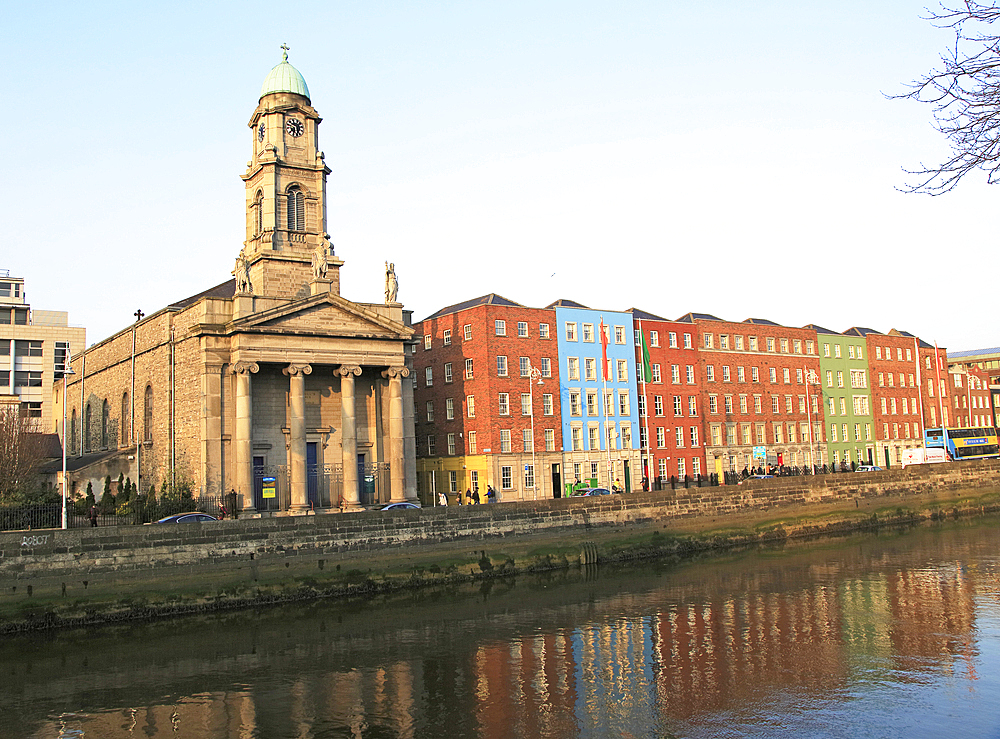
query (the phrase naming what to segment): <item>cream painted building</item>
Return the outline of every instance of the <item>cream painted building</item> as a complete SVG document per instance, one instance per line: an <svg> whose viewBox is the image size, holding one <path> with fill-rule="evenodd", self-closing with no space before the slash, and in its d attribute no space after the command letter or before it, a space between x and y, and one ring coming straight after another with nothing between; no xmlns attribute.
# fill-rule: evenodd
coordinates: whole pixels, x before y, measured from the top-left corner
<svg viewBox="0 0 1000 739"><path fill-rule="evenodd" d="M56 430L63 420L53 411L53 384L61 375L61 370L73 348L82 350L85 345L86 331L84 327L71 327L68 322L68 312L33 309L27 301L24 279L10 276L8 270L0 270L0 406L17 405L21 414L37 420L39 430L47 433Z"/></svg>
<svg viewBox="0 0 1000 739"><path fill-rule="evenodd" d="M246 232L231 280L151 314L73 358L74 374L67 390L69 448L74 456L71 486L80 493L91 480L98 492L105 476L138 478L142 490L168 482L189 481L197 492L210 496L236 491L245 512L345 509L416 499L412 385L409 379L412 335L408 314L397 300L394 269L387 268L385 300L379 303L352 302L340 295L339 272L344 263L334 252L327 230L326 178L330 172L318 147L321 118L311 103L308 86L285 56L265 79L258 106L249 120L251 159L245 172Z"/></svg>

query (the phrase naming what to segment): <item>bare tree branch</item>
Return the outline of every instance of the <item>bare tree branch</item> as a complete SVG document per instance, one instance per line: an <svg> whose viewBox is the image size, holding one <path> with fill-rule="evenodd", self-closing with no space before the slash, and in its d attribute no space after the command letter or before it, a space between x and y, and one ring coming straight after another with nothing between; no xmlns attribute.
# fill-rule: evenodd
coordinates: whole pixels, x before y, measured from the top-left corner
<svg viewBox="0 0 1000 739"><path fill-rule="evenodd" d="M953 30L955 42L940 57L941 66L907 86L907 93L886 96L890 99L911 99L933 106L934 126L949 142L953 155L937 166L921 165L916 169L903 171L914 178L900 191L938 195L951 191L967 174L978 169L986 172L988 184L1000 183L1000 35L991 32L993 23L1000 21L1000 7L995 6L998 1L965 0L959 7L942 6L939 11L929 11L926 19L938 27Z"/></svg>
<svg viewBox="0 0 1000 739"><path fill-rule="evenodd" d="M0 406L0 503L25 503L39 492L39 467L45 461L43 438L36 421L19 413L17 406Z"/></svg>

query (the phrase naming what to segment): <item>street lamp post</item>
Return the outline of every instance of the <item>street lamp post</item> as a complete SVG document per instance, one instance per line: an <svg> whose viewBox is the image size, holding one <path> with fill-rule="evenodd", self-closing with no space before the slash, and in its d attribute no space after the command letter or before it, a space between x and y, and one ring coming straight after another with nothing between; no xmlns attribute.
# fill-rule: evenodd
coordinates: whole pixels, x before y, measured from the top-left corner
<svg viewBox="0 0 1000 739"><path fill-rule="evenodd" d="M540 385L544 384L541 378L542 374L540 370L532 365L529 359L528 366L529 392L529 401L531 420L532 464L533 500L537 500L537 475L535 449L535 432L534 417L533 394L533 387L536 381Z"/></svg>
<svg viewBox="0 0 1000 739"><path fill-rule="evenodd" d="M62 509L61 529L68 529L67 503L67 483L66 458L67 432L67 376L75 374L69 362L69 348L67 347L66 352L65 365L62 373L63 385L63 396L62 400L63 408L62 441Z"/></svg>

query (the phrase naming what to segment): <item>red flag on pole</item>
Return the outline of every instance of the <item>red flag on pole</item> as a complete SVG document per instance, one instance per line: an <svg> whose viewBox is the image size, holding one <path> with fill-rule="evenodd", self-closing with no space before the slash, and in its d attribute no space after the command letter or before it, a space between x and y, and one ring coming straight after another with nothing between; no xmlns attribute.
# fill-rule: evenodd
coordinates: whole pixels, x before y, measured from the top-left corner
<svg viewBox="0 0 1000 739"><path fill-rule="evenodd" d="M601 340L603 364L602 365L602 377L604 382L609 381L608 372L608 356L607 352L608 342L608 338L606 332L606 327L603 321L603 317L602 315L599 327Z"/></svg>

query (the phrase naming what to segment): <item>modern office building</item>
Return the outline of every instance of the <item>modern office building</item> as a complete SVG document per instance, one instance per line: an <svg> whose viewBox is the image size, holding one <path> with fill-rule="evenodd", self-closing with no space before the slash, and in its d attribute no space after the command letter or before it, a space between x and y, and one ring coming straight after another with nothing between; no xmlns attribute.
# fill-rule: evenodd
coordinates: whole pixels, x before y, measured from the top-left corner
<svg viewBox="0 0 1000 739"><path fill-rule="evenodd" d="M0 405L11 406L15 404L22 415L37 420L39 431L52 432L61 429L62 417L53 404L53 385L62 375L61 371L68 361L70 352L84 350L86 338L86 328L69 326L68 312L33 309L28 302L23 278L10 276L9 270L0 270Z"/></svg>

